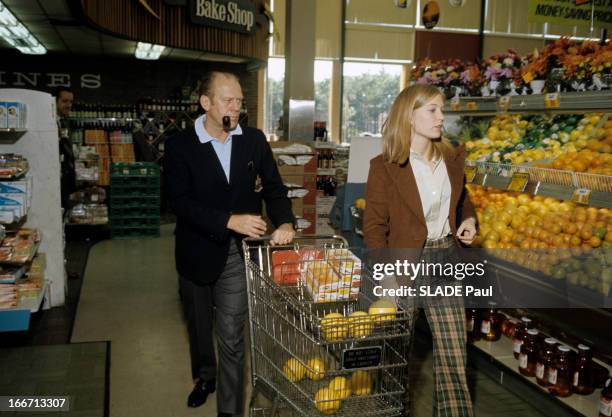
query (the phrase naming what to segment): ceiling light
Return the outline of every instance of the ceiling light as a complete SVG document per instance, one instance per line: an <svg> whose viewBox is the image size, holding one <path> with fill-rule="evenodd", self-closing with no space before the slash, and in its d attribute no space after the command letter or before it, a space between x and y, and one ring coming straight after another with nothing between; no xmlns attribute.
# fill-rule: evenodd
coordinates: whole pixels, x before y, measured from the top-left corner
<svg viewBox="0 0 612 417"><path fill-rule="evenodd" d="M48 51L25 26L16 18L4 4L0 0L0 35L10 46L14 47L24 54L44 54Z"/></svg>
<svg viewBox="0 0 612 417"><path fill-rule="evenodd" d="M161 45L157 45L148 43L138 42L137 47L135 51L135 56L139 59L150 60L154 60L158 59L165 48L165 46Z"/></svg>

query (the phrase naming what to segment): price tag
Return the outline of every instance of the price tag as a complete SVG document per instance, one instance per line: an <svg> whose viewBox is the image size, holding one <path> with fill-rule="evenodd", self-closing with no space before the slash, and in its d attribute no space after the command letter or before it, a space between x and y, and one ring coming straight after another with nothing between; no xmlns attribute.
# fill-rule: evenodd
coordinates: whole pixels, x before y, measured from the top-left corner
<svg viewBox="0 0 612 417"><path fill-rule="evenodd" d="M503 96L499 98L498 103L498 107L499 111L506 112L510 108L511 102L511 96Z"/></svg>
<svg viewBox="0 0 612 417"><path fill-rule="evenodd" d="M478 108L478 106L476 102L475 101L471 101L466 103L466 108L469 110L477 110Z"/></svg>
<svg viewBox="0 0 612 417"><path fill-rule="evenodd" d="M579 189L575 189L572 195L571 201L572 201L579 204L588 205L589 203L589 199L591 192L591 190L585 188L581 188Z"/></svg>
<svg viewBox="0 0 612 417"><path fill-rule="evenodd" d="M460 108L460 98L457 96L456 96L452 98L450 102L450 106L451 110L456 111L458 111Z"/></svg>
<svg viewBox="0 0 612 417"><path fill-rule="evenodd" d="M476 167L472 166L466 166L464 169L466 180L467 183L473 183L474 179L476 175Z"/></svg>
<svg viewBox="0 0 612 417"><path fill-rule="evenodd" d="M507 187L508 191L520 192L524 191L529 180L529 173L521 172L515 172L512 176L511 180Z"/></svg>
<svg viewBox="0 0 612 417"><path fill-rule="evenodd" d="M382 355L382 349L379 345L374 347L356 348L344 350L342 356L343 369L356 369L370 367L375 367L381 365Z"/></svg>
<svg viewBox="0 0 612 417"><path fill-rule="evenodd" d="M559 93L547 93L549 94L545 94L545 107L548 108L559 108L560 104L560 97Z"/></svg>

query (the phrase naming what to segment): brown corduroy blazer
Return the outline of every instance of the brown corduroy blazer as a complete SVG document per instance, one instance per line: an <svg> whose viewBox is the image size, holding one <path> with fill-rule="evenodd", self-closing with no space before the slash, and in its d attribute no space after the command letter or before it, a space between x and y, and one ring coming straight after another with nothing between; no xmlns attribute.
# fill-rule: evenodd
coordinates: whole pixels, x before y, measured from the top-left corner
<svg viewBox="0 0 612 417"><path fill-rule="evenodd" d="M363 225L364 239L368 249L391 248L423 248L427 238L427 226L415 177L408 162L403 165L385 162L381 154L370 161L370 168L366 188L366 206ZM456 236L458 227L462 221L470 217L476 218L474 207L468 196L464 180L465 151L462 146L453 150L453 153L444 158L451 185L451 191L449 221L452 233L459 246L460 243Z"/></svg>

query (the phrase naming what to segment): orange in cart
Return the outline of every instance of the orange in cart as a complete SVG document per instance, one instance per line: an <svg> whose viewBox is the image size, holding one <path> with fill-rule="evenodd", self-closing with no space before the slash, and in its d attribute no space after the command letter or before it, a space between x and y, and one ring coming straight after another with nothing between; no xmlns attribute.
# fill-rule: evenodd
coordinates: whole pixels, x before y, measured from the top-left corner
<svg viewBox="0 0 612 417"><path fill-rule="evenodd" d="M288 379L293 382L299 382L305 377L306 373L306 368L300 361L295 358L290 358L283 367L283 372Z"/></svg>
<svg viewBox="0 0 612 417"><path fill-rule="evenodd" d="M316 406L318 410L325 414L334 414L340 409L341 405L341 400L336 397L336 392L327 387L321 389L316 393L315 398Z"/></svg>
<svg viewBox="0 0 612 417"><path fill-rule="evenodd" d="M351 337L356 338L362 338L371 335L373 329L373 325L372 321L370 317L367 312L361 311L356 311L351 313L349 317L349 330Z"/></svg>
<svg viewBox="0 0 612 417"><path fill-rule="evenodd" d="M309 360L307 364L308 369L306 371L307 376L313 381L317 381L323 379L325 375L326 370L324 361L318 357L314 357Z"/></svg>
<svg viewBox="0 0 612 417"><path fill-rule="evenodd" d="M372 378L370 374L366 371L357 371L352 374L351 380L351 386L353 394L359 396L364 396L372 394Z"/></svg>
<svg viewBox="0 0 612 417"><path fill-rule="evenodd" d="M386 299L382 299L376 301L369 306L368 312L372 319L377 325L381 325L388 321L393 321L396 315L397 309L395 305L392 301Z"/></svg>
<svg viewBox="0 0 612 417"><path fill-rule="evenodd" d="M337 398L343 400L349 397L352 393L350 384L350 380L345 377L340 376L333 378L330 382L329 386L328 386L330 390L334 392Z"/></svg>
<svg viewBox="0 0 612 417"><path fill-rule="evenodd" d="M333 341L342 340L347 338L349 332L349 328L347 320L342 314L338 313L328 313L321 321L321 331L324 338L329 341Z"/></svg>

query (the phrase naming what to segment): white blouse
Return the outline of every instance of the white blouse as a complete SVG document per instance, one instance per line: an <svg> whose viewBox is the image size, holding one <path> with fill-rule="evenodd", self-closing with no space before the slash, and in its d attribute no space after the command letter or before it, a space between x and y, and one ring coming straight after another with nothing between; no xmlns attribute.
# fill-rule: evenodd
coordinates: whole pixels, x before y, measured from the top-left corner
<svg viewBox="0 0 612 417"><path fill-rule="evenodd" d="M451 187L445 163L441 157L436 163L433 172L429 162L416 152L411 151L409 160L411 168L415 177L423 209L428 231L427 239L438 239L446 236L451 233L449 218Z"/></svg>

